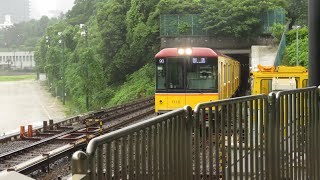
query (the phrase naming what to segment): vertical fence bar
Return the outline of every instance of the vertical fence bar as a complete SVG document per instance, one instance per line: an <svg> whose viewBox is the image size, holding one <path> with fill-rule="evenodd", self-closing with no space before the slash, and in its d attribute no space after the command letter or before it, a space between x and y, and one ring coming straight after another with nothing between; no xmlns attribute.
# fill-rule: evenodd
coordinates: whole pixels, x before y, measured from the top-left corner
<svg viewBox="0 0 320 180"><path fill-rule="evenodd" d="M233 130L233 160L234 170L233 168L234 174L233 176L234 180L237 180L237 176L238 168L237 163L238 165L237 156L238 151L237 144L238 144L237 141L238 136L237 129L237 114L236 116L237 110L237 105L238 104L234 103L232 105L232 114Z"/></svg>
<svg viewBox="0 0 320 180"><path fill-rule="evenodd" d="M215 106L214 109L215 107L215 131L214 129L215 137L215 152L216 168L216 177L217 179L220 178L220 157L219 159L220 153L219 149L220 143L219 136L220 130L219 132L220 128L218 127L220 127L219 110L219 106Z"/></svg>
<svg viewBox="0 0 320 180"><path fill-rule="evenodd" d="M201 151L202 167L202 179L205 180L206 180L206 158L207 160L206 155L206 127L205 114L205 110L204 108L200 110L200 114L199 117L200 115L201 132L202 141L201 142L201 147L202 153Z"/></svg>
<svg viewBox="0 0 320 180"><path fill-rule="evenodd" d="M100 180L103 179L103 153L102 155L103 151L103 147L102 145L98 147L97 152L97 176L99 177L96 177Z"/></svg>
<svg viewBox="0 0 320 180"><path fill-rule="evenodd" d="M249 135L250 143L249 141L250 149L249 147L250 151L250 178L253 179L254 177L254 150L253 135L254 137L253 128L254 130L253 123L253 101L249 101L249 114L250 112L249 118L250 116L249 122L249 126L250 130Z"/></svg>
<svg viewBox="0 0 320 180"><path fill-rule="evenodd" d="M208 114L209 130L209 179L213 179L213 136L212 138L213 134L213 124L212 109L211 106L208 110Z"/></svg>
<svg viewBox="0 0 320 180"><path fill-rule="evenodd" d="M153 125L153 148L154 146L153 153L153 175L155 180L159 179L158 176L158 155L157 157L158 153L158 144L157 137L158 135L157 130L157 126L159 125L155 125L154 127Z"/></svg>
<svg viewBox="0 0 320 180"><path fill-rule="evenodd" d="M263 180L265 176L267 180L268 178L266 168L264 165L265 165L266 159L265 161L267 152L265 145L266 142L264 138L264 135L266 135L266 131L265 133L266 127L264 130L264 127L268 125L265 124L269 122L267 122L267 117L268 107L266 103L267 102L266 99L260 99L260 126L259 128L260 132L259 136L260 140L259 139L260 145L260 179Z"/></svg>
<svg viewBox="0 0 320 180"><path fill-rule="evenodd" d="M179 122L179 118L180 117L176 116L174 122L173 122L175 126L174 133L174 152L175 164L176 172L175 170L175 174L178 178L180 175L180 166L179 159L180 161L179 152L180 154L179 149L179 136L178 138L179 134L179 125L178 120Z"/></svg>
<svg viewBox="0 0 320 180"><path fill-rule="evenodd" d="M186 142L187 148L186 146L187 153L186 155L188 160L187 177L188 180L192 180L193 178L193 167L192 158L193 160L192 151L192 127L193 123L192 118L192 110L190 106L186 107L185 108L187 114L186 116L187 126L186 124L187 132L186 130L187 136L186 135L187 144Z"/></svg>
<svg viewBox="0 0 320 180"><path fill-rule="evenodd" d="M298 93L297 100L297 125L298 133L297 135L298 139L297 137L298 145L297 143L298 149L298 179L301 179L302 177L302 161L301 163L302 157L301 159L302 153L302 141L301 136L302 138L301 129L302 125L301 124L301 93Z"/></svg>
<svg viewBox="0 0 320 180"><path fill-rule="evenodd" d="M112 177L112 170L111 172L112 166L112 151L111 153L112 149L111 151L112 147L112 143L107 143L106 146L106 179L111 179Z"/></svg>
<svg viewBox="0 0 320 180"><path fill-rule="evenodd" d="M281 178L285 178L285 132L284 115L284 98L282 97L280 97L280 130L280 162L281 162L280 164Z"/></svg>
<svg viewBox="0 0 320 180"><path fill-rule="evenodd" d="M254 154L255 158L254 159L255 172L256 176L255 174L256 179L258 179L260 175L259 172L259 159L258 161L259 155L259 140L258 142L259 134L259 129L258 125L259 123L258 104L258 100L254 100L254 129L255 133L251 135L254 135Z"/></svg>
<svg viewBox="0 0 320 180"><path fill-rule="evenodd" d="M243 169L244 171L243 166L243 126L242 109L242 102L238 103L238 109L239 119L238 117L239 125L239 140L240 138L239 143L239 169L240 167L239 172L240 180L243 180Z"/></svg>
<svg viewBox="0 0 320 180"><path fill-rule="evenodd" d="M140 147L139 149L140 143L140 131L134 134L135 138L135 175L136 179L139 179L140 177Z"/></svg>
<svg viewBox="0 0 320 180"><path fill-rule="evenodd" d="M226 179L226 171L225 167L226 163L225 161L226 157L225 146L225 123L226 117L225 119L226 113L226 107L225 105L221 107L221 133L222 131L220 141L221 147L222 157L219 158L222 158L222 178L223 180Z"/></svg>
<svg viewBox="0 0 320 180"><path fill-rule="evenodd" d="M288 99L288 95L285 95L284 98L284 104L285 110L284 117L285 133L284 138L286 143L285 144L285 156L286 172L285 176L286 178L290 178L289 175L290 174L289 169L289 150L290 152L289 147L289 140L290 136L289 131L289 120L288 116L289 112L288 114L289 108Z"/></svg>
<svg viewBox="0 0 320 180"><path fill-rule="evenodd" d="M119 179L119 168L120 170L119 165L119 140L115 140L114 143L114 179Z"/></svg>
<svg viewBox="0 0 320 180"><path fill-rule="evenodd" d="M142 175L141 179L145 180L147 179L146 176L146 161L147 163L146 158L146 132L145 130L141 130L141 177Z"/></svg>
<svg viewBox="0 0 320 180"><path fill-rule="evenodd" d="M194 169L195 167L195 180L200 180L200 148L199 150L200 146L200 141L199 143L200 135L199 131L200 127L199 117L196 113L195 117L195 121L194 134L194 144L195 152L194 157L195 155L194 159L195 165Z"/></svg>
<svg viewBox="0 0 320 180"><path fill-rule="evenodd" d="M311 105L312 100L311 102L312 95L311 97L311 92L306 92L307 96L306 100L307 102L306 106L307 110L307 114L306 127L306 141L307 143L306 148L307 172L307 179L312 179L312 166L311 168L312 163L311 156L310 158L311 152L312 142L310 138L311 132L312 113L311 110L312 110Z"/></svg>
<svg viewBox="0 0 320 180"><path fill-rule="evenodd" d="M298 155L298 145L297 147L298 141L298 133L297 129L298 125L297 120L298 120L297 115L297 95L298 94L294 93L292 98L293 98L292 104L293 110L292 115L293 113L293 131L292 133L294 134L293 149L294 155L293 153L294 169L293 167L294 175L294 180L298 179L298 166L299 168L298 160L299 156Z"/></svg>
<svg viewBox="0 0 320 180"><path fill-rule="evenodd" d="M128 156L127 147L128 138L127 136L122 138L121 137L121 142L122 142L121 146L122 148L121 153L122 159L121 170L122 176L120 177L124 180L126 180L128 176L127 177L128 172L127 174L127 169L128 163L127 165L128 160Z"/></svg>
<svg viewBox="0 0 320 180"><path fill-rule="evenodd" d="M228 166L227 173L227 178L230 179L231 179L231 169L232 171L231 162L231 156L232 158L231 151L231 115L230 108L232 108L228 105L226 105L226 111L227 115L226 113L227 129L227 139L228 143L227 148L227 162Z"/></svg>
<svg viewBox="0 0 320 180"><path fill-rule="evenodd" d="M148 127L147 131L148 143L147 141L148 145L148 149L147 153L148 161L148 169L147 174L148 172L147 179L152 179L152 131L151 127Z"/></svg>
<svg viewBox="0 0 320 180"><path fill-rule="evenodd" d="M163 141L164 143L163 136L164 136L163 133L163 123L159 123L158 129L159 135L159 140L158 138L159 144L159 173L160 179L164 179L164 171L163 156L163 152L164 146Z"/></svg>
<svg viewBox="0 0 320 180"><path fill-rule="evenodd" d="M167 138L168 134L167 130L168 126L166 125L168 125L168 121L165 121L163 124L163 142L162 142L164 146L163 149L164 165L164 177L165 179L169 179L169 175L168 170L169 167L168 162L168 152L167 150L168 146L167 142L168 144L168 140Z"/></svg>
<svg viewBox="0 0 320 180"><path fill-rule="evenodd" d="M289 117L288 115L289 123L289 127L288 131L289 136L288 137L290 138L289 145L289 163L290 169L289 168L290 175L289 173L289 178L292 179L294 178L293 173L293 163L294 165L293 158L293 152L294 154L293 145L293 141L294 137L293 130L292 111L294 108L292 101L292 94L289 94L288 97L288 105L289 113L288 111Z"/></svg>
<svg viewBox="0 0 320 180"><path fill-rule="evenodd" d="M305 124L305 107L304 109L305 105L305 94L306 93L302 92L302 98L301 96L302 103L300 107L301 109L301 115L302 115L300 124L301 128L301 145L302 159L301 157L302 164L301 169L302 167L302 179L306 179L306 173L304 164L305 160L305 126L304 128Z"/></svg>
<svg viewBox="0 0 320 180"><path fill-rule="evenodd" d="M129 179L134 179L134 157L133 159L134 155L134 148L133 146L134 136L132 133L129 137L129 147L128 151L129 155L128 153L129 159Z"/></svg>
<svg viewBox="0 0 320 180"><path fill-rule="evenodd" d="M173 179L173 171L174 173L173 168L173 159L172 150L171 152L173 145L173 141L172 136L173 138L172 128L173 122L172 124L172 119L171 119L169 120L168 121L168 144L169 144L167 148L168 158L168 169L169 179Z"/></svg>
<svg viewBox="0 0 320 180"><path fill-rule="evenodd" d="M249 179L249 159L248 161L249 156L248 151L249 151L248 142L248 131L249 133L248 126L248 106L247 102L244 102L244 122L245 138L245 158L244 156L245 160L245 179Z"/></svg>

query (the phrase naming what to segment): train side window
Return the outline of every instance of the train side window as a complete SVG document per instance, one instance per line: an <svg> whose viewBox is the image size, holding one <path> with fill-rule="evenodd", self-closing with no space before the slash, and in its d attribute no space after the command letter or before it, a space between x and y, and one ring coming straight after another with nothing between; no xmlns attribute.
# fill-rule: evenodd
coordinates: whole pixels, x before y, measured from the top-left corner
<svg viewBox="0 0 320 180"><path fill-rule="evenodd" d="M226 65L223 66L224 80L224 84L226 84L227 74L226 69Z"/></svg>
<svg viewBox="0 0 320 180"><path fill-rule="evenodd" d="M230 63L228 66L228 83L230 83Z"/></svg>
<svg viewBox="0 0 320 180"><path fill-rule="evenodd" d="M308 87L309 83L308 84L308 79L304 79L302 82L302 87L300 88L303 88Z"/></svg>
<svg viewBox="0 0 320 180"><path fill-rule="evenodd" d="M264 79L260 81L260 93L268 95L272 90L272 79Z"/></svg>
<svg viewBox="0 0 320 180"><path fill-rule="evenodd" d="M166 76L166 72L165 59L158 59L156 65L156 86L158 90L162 90L166 89L166 82L165 84Z"/></svg>

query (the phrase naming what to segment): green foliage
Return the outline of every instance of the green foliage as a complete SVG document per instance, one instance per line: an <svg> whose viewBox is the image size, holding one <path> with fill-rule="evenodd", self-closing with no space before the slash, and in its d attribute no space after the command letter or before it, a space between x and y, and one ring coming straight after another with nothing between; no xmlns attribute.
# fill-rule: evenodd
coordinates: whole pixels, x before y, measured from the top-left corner
<svg viewBox="0 0 320 180"><path fill-rule="evenodd" d="M280 42L285 29L285 26L281 24L278 23L274 24L271 28L271 35L272 35L274 39L273 38L274 43L279 44Z"/></svg>
<svg viewBox="0 0 320 180"><path fill-rule="evenodd" d="M298 30L299 34L298 47L298 61L299 65L303 66L307 68L308 68L308 29L305 27L302 28ZM296 37L296 30L294 29L295 30L290 30L287 34L287 38L289 43L286 49L286 59L289 63L289 65L295 66L296 64L296 42L297 44Z"/></svg>
<svg viewBox="0 0 320 180"><path fill-rule="evenodd" d="M289 31L288 32L286 36L288 44L291 44L295 42L296 38L296 34L297 30L295 29L293 29ZM298 31L299 39L303 39L308 38L308 28L306 27L301 27L303 28L299 28Z"/></svg>
<svg viewBox="0 0 320 180"><path fill-rule="evenodd" d="M245 37L251 37L259 33L260 19L260 14L270 8L276 7L275 3L262 1L242 0L225 0L221 1L211 0L207 0L206 4L203 12L201 21L205 28L210 34L222 36Z"/></svg>
<svg viewBox="0 0 320 180"><path fill-rule="evenodd" d="M271 28L272 35L276 40L278 43L281 41L282 34L284 33L285 27L284 25L277 23L278 24L274 24Z"/></svg>
<svg viewBox="0 0 320 180"><path fill-rule="evenodd" d="M111 105L121 104L137 98L147 97L153 95L154 93L155 82L154 77L154 65L147 64L147 65L142 68L128 77L126 82L121 86L120 87L118 91L108 104Z"/></svg>

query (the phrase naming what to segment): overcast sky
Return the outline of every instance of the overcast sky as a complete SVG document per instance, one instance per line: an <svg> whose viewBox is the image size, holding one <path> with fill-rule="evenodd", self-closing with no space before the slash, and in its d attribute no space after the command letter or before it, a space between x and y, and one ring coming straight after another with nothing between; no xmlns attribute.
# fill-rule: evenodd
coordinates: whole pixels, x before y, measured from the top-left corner
<svg viewBox="0 0 320 180"><path fill-rule="evenodd" d="M52 17L54 12L61 11L66 12L72 8L74 0L30 0L31 8L31 18L38 19L42 16L45 15Z"/></svg>

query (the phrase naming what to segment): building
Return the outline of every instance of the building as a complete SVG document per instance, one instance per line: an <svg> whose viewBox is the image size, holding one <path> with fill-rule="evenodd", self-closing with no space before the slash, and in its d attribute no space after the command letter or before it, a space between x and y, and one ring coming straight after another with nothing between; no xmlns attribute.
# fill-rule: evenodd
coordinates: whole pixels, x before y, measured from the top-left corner
<svg viewBox="0 0 320 180"><path fill-rule="evenodd" d="M22 22L27 21L30 19L30 4L29 0L0 0L0 21L1 23L5 21L5 17L6 15L10 15L11 17L11 22L15 24L18 23Z"/></svg>
<svg viewBox="0 0 320 180"><path fill-rule="evenodd" d="M35 69L35 65L34 52L22 51L16 51L18 52L12 51L14 52L0 52L0 67L4 68L15 69L27 70L31 70Z"/></svg>
<svg viewBox="0 0 320 180"><path fill-rule="evenodd" d="M5 18L5 19L4 23L0 23L0 30L4 28L7 28L13 26L13 23L11 21L11 16L10 15L6 15Z"/></svg>

